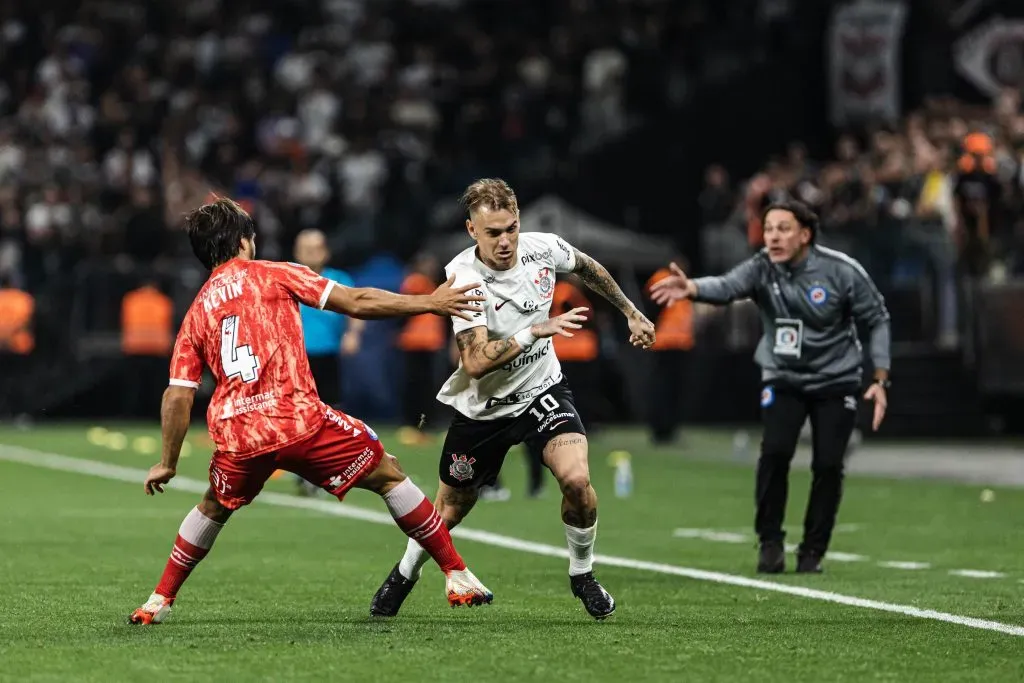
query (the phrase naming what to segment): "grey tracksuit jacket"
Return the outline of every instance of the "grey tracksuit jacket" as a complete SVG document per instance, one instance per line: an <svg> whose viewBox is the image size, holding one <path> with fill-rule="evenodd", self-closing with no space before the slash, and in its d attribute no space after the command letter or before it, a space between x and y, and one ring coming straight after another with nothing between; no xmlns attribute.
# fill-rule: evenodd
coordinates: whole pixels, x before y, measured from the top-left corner
<svg viewBox="0 0 1024 683"><path fill-rule="evenodd" d="M866 272L858 262L844 253L814 245L805 261L795 265L776 265L771 262L765 249L721 276L694 279L698 289L696 301L720 305L749 297L758 305L763 323L763 334L755 353L755 361L762 367L762 381L783 383L809 392L862 382L862 349L855 323L860 322L870 331L869 350L874 367L890 370L890 318L883 298Z"/></svg>

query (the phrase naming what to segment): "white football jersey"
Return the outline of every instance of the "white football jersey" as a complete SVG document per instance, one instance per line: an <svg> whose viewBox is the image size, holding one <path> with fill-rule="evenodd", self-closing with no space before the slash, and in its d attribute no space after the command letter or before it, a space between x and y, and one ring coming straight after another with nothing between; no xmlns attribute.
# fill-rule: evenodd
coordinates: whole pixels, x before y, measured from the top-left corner
<svg viewBox="0 0 1024 683"><path fill-rule="evenodd" d="M485 297L481 311L473 314L473 320L452 317L455 334L479 326L486 326L489 340L507 339L523 329L548 319L555 286L555 273L571 272L575 266L575 252L563 239L551 234L531 232L519 234L517 264L506 271L492 271L477 258L475 245L464 250L446 266L446 276L456 275L454 287L475 282L481 282L481 291L474 293ZM442 387L436 398L469 418L484 420L515 416L523 412L535 398L562 379L560 364L555 355L551 337L537 341L503 366L494 370L478 380L471 378L460 365Z"/></svg>

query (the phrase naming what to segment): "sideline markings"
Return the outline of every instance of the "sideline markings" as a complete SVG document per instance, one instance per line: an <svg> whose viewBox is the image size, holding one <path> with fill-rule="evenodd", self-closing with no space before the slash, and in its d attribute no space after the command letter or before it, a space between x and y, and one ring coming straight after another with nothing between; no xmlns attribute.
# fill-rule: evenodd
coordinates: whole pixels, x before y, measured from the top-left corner
<svg viewBox="0 0 1024 683"><path fill-rule="evenodd" d="M696 580L781 593L810 599L954 624L977 629L1024 637L1024 627L932 610L868 599L794 585L777 583L736 575L614 556L596 554L594 560L598 564L679 576ZM71 473L75 473L131 483L140 487L148 471L95 461L0 444L0 460ZM256 499L257 503L312 510L335 516L394 526L394 520L387 514L333 501L311 499L265 491ZM567 559L568 549L459 526L452 533L453 537L532 554ZM208 488L208 482L177 476L167 488L201 494Z"/></svg>

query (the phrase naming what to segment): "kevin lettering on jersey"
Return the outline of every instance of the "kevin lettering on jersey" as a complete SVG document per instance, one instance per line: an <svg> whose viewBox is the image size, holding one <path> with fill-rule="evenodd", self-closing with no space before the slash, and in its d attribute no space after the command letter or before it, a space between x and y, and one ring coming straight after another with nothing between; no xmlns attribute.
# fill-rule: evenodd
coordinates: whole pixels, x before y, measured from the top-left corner
<svg viewBox="0 0 1024 683"><path fill-rule="evenodd" d="M219 278L216 284L207 289L201 296L204 310L208 312L225 302L236 298L242 294L242 282L246 275L246 271L241 271L236 273Z"/></svg>

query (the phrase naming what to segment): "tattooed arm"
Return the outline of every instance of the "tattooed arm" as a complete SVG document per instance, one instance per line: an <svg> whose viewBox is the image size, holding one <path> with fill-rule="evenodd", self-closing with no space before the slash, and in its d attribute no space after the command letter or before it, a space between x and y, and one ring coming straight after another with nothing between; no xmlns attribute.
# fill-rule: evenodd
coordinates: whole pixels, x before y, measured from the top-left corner
<svg viewBox="0 0 1024 683"><path fill-rule="evenodd" d="M608 270L595 260L579 250L575 248L575 267L573 271L591 290L597 292L611 303L629 319L635 314L640 315L636 307L625 295Z"/></svg>
<svg viewBox="0 0 1024 683"><path fill-rule="evenodd" d="M515 339L511 338L499 340L488 340L487 328L481 325L458 332L455 336L463 367L472 378L478 379L507 363L520 354L523 350Z"/></svg>
<svg viewBox="0 0 1024 683"><path fill-rule="evenodd" d="M605 267L578 249L574 249L575 265L573 271L589 288L602 296L615 306L627 319L631 335L630 341L636 346L648 348L655 342L655 330L653 325L643 314L626 296Z"/></svg>

